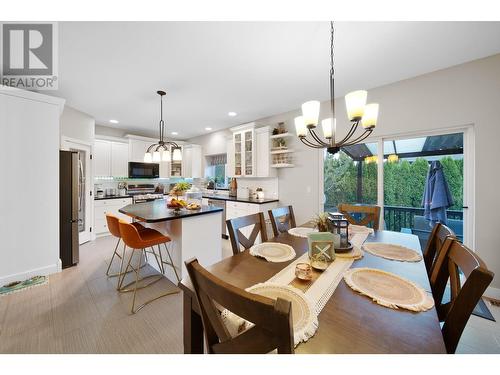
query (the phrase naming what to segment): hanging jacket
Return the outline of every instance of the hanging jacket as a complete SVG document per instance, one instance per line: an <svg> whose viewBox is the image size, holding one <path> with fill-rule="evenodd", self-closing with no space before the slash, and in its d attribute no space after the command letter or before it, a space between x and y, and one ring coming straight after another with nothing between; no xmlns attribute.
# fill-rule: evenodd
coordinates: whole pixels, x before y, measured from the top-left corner
<svg viewBox="0 0 500 375"><path fill-rule="evenodd" d="M434 223L436 222L447 223L446 209L450 207L454 204L449 187L444 174L442 164L438 161L431 162L425 186L422 204L424 208L424 218Z"/></svg>

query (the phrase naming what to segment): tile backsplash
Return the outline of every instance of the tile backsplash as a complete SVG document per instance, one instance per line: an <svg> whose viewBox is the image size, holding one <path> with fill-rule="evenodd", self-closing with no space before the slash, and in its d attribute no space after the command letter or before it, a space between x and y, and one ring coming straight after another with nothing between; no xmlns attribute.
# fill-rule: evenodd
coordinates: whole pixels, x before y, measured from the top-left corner
<svg viewBox="0 0 500 375"><path fill-rule="evenodd" d="M278 193L279 189L278 188L278 177L270 178L252 178L246 177L244 178L237 178L238 188L247 188L250 190L250 194L254 192L259 187L263 189L264 194L265 198L272 198L279 199Z"/></svg>

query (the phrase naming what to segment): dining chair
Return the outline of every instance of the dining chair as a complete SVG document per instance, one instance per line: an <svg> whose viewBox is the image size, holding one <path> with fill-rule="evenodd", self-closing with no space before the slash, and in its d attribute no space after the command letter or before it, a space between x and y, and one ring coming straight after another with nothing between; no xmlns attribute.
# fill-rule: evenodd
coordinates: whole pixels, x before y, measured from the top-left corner
<svg viewBox="0 0 500 375"><path fill-rule="evenodd" d="M435 261L447 237L451 237L455 238L455 234L450 228L445 225L441 223L436 223L433 228L428 240L425 248L423 252L423 257L425 266L429 277L431 276L435 263Z"/></svg>
<svg viewBox="0 0 500 375"><path fill-rule="evenodd" d="M200 265L196 258L184 262L194 288L200 311L205 334L206 346L209 354L265 354L277 349L278 354L294 354L294 344L291 302L280 298L274 299L250 293L227 283L214 276ZM253 326L235 335L231 335L221 315L221 306L249 322L253 323Z"/></svg>
<svg viewBox="0 0 500 375"><path fill-rule="evenodd" d="M230 219L226 221L233 252L234 256L240 252L240 243L245 250L251 248L255 243L260 232L261 242L265 242L268 240L265 219L263 213L258 213L241 217ZM252 226L253 224L253 228L248 237L241 232L242 229Z"/></svg>
<svg viewBox="0 0 500 375"><path fill-rule="evenodd" d="M451 354L455 352L462 333L472 312L492 280L494 275L487 267L478 255L454 238L449 236L445 241L438 255L430 280L432 292L439 319L443 322L442 332L447 352ZM450 302L443 300L448 282L450 286Z"/></svg>
<svg viewBox="0 0 500 375"><path fill-rule="evenodd" d="M350 224L361 225L366 226L370 225L375 230L379 230L380 207L375 205L354 205L343 203L339 204L337 208L339 212L343 214ZM352 214L358 214L363 216L359 219L355 218Z"/></svg>
<svg viewBox="0 0 500 375"><path fill-rule="evenodd" d="M281 233L286 232L290 229L296 227L296 223L293 208L290 204L290 206L276 208L268 211L273 231L274 236L278 236Z"/></svg>

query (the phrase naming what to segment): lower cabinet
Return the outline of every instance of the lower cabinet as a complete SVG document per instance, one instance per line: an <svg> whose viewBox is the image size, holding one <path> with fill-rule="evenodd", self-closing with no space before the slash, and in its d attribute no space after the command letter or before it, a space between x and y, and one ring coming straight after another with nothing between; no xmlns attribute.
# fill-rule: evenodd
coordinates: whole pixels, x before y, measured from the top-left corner
<svg viewBox="0 0 500 375"><path fill-rule="evenodd" d="M127 205L132 204L132 198L120 198L116 199L112 199L94 200L94 231L96 235L101 235L109 233L109 229L108 229L105 215L109 213L129 222L132 221L130 217L126 215L119 213L119 209Z"/></svg>
<svg viewBox="0 0 500 375"><path fill-rule="evenodd" d="M266 220L266 227L267 233L269 238L273 236L272 229L269 218L268 210L278 207L278 202L267 203L263 204L249 203L229 201L226 201L226 220L258 213L261 212L263 213ZM241 229L242 234L249 238L254 226L249 226ZM256 243L261 243L260 234Z"/></svg>

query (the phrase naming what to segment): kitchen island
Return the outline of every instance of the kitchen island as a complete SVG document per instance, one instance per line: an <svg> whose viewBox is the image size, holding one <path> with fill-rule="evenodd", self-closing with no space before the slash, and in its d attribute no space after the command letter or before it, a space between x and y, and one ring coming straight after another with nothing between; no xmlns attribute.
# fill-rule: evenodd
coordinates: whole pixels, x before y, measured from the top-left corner
<svg viewBox="0 0 500 375"><path fill-rule="evenodd" d="M190 210L182 209L179 213L167 207L167 201L163 199L153 201L128 205L121 208L119 212L128 216L150 228L155 229L168 236L173 240L167 244L172 256L173 262L181 279L187 277L187 272L183 261L196 257L202 266L208 266L222 260L221 225L223 209L211 206L203 206L198 210ZM177 285L177 280L171 267L165 267L165 276ZM149 264L158 270L154 257L149 257Z"/></svg>

